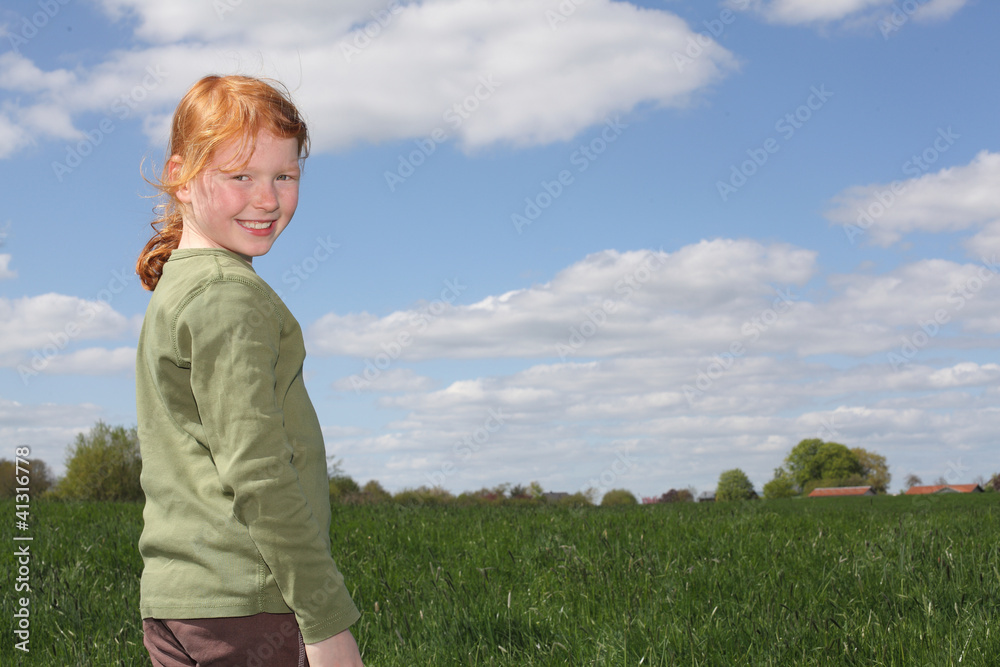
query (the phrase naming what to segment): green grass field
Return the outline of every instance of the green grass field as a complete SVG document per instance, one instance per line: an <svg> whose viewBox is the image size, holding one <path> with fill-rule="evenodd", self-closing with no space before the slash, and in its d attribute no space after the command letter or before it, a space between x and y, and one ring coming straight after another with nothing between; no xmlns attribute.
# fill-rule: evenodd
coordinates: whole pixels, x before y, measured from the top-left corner
<svg viewBox="0 0 1000 667"><path fill-rule="evenodd" d="M354 629L367 665L700 665L882 665L931 666L1000 665L1000 495L912 498L888 497L644 506L630 508L466 507L334 506L334 551L363 616ZM10 555L3 573L3 628L0 665L147 665L137 608L141 562L135 546L141 529L141 506L131 504L35 502L32 506L31 653L14 649L15 564ZM14 506L6 501L5 543L13 554Z"/></svg>

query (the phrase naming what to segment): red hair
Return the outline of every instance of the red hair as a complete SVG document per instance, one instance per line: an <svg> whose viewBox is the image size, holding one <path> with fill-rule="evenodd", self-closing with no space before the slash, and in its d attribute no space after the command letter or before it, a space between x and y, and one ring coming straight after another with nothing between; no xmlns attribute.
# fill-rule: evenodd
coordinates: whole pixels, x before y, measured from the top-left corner
<svg viewBox="0 0 1000 667"><path fill-rule="evenodd" d="M309 142L307 127L286 90L280 83L240 75L220 76L205 76L192 86L182 99L174 113L166 158L160 179L153 183L165 200L156 207L159 216L151 223L155 233L143 249L137 262L136 272L146 290L154 290L162 273L163 265L180 242L183 226L180 204L176 197L176 191L203 171L224 144L238 142L238 155L245 155L247 163L253 153L256 137L260 131L267 131L281 138L296 138L300 160L308 156ZM244 168L245 164L229 166L234 170Z"/></svg>

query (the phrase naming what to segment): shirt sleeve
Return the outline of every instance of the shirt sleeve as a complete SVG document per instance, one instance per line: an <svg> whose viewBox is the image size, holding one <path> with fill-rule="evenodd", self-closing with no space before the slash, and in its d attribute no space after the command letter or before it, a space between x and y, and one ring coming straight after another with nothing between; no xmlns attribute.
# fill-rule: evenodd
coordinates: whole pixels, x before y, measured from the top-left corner
<svg viewBox="0 0 1000 667"><path fill-rule="evenodd" d="M293 463L294 452L284 428L284 417L277 391L276 368L282 329L281 312L262 288L241 281L221 281L213 283L182 311L177 328L178 350L189 350L191 388L223 493L231 498L235 518L247 527L248 532L296 619L307 643L318 642L349 627L359 616L330 553L329 529L314 515Z"/></svg>

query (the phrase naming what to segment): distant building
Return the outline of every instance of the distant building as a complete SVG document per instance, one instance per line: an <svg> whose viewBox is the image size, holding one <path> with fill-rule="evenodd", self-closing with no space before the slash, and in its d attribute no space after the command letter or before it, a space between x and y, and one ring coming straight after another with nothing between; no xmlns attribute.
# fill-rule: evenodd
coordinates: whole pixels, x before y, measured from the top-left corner
<svg viewBox="0 0 1000 667"><path fill-rule="evenodd" d="M949 485L936 485L912 486L906 491L906 495L936 494L945 493L979 493L984 491L982 487L978 484L951 484Z"/></svg>
<svg viewBox="0 0 1000 667"><path fill-rule="evenodd" d="M542 495L546 502L550 503L554 503L568 497L570 495L566 492L547 492Z"/></svg>
<svg viewBox="0 0 1000 667"><path fill-rule="evenodd" d="M814 489L807 497L832 497L855 496L874 496L876 493L871 486L852 486L848 487L824 487Z"/></svg>
<svg viewBox="0 0 1000 667"><path fill-rule="evenodd" d="M703 491L698 497L698 502L714 502L716 498L715 497L716 495L714 491Z"/></svg>

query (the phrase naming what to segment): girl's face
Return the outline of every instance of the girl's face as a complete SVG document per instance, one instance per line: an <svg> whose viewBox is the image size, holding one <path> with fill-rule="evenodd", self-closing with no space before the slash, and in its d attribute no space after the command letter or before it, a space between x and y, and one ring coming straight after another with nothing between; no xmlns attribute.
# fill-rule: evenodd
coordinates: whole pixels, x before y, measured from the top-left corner
<svg viewBox="0 0 1000 667"><path fill-rule="evenodd" d="M200 174L177 190L176 197L182 204L183 230L179 248L223 248L239 254L249 261L252 257L265 255L291 219L297 206L300 172L297 141L293 138L284 139L262 131L256 137L255 149L245 167L241 170L224 172L219 169L243 162L245 156L238 154L238 143L225 144Z"/></svg>

